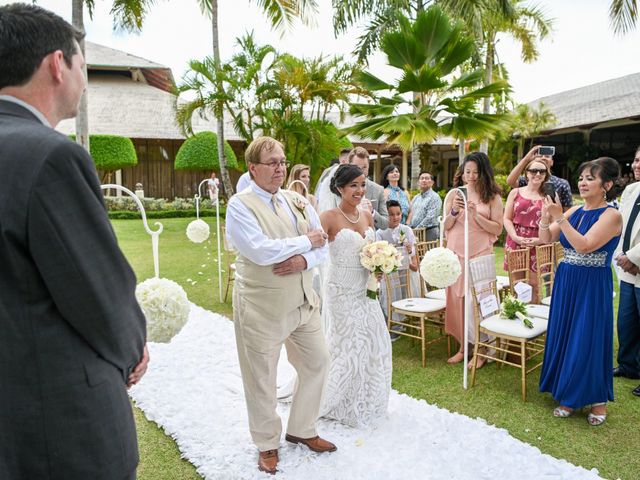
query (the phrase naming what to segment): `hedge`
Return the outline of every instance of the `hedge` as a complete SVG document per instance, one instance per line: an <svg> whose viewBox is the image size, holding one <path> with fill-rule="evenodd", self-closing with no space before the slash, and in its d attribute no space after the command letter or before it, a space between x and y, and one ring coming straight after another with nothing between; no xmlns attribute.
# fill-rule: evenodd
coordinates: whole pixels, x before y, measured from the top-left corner
<svg viewBox="0 0 640 480"><path fill-rule="evenodd" d="M214 132L206 131L196 134L185 141L177 152L174 165L175 170L210 170L219 169L219 165L217 141L217 136ZM228 142L224 142L224 149L228 168L237 168L238 165L236 156Z"/></svg>
<svg viewBox="0 0 640 480"><path fill-rule="evenodd" d="M93 158L96 165L97 169L105 171L112 172L127 167L133 166L137 164L138 160L134 145L130 138L112 135L100 135L96 134L89 137L90 153ZM75 135L70 135L71 139L75 140Z"/></svg>
<svg viewBox="0 0 640 480"><path fill-rule="evenodd" d="M147 219L176 218L186 218L191 217L196 218L196 212L194 208L190 210L168 210L152 211L146 212ZM108 215L110 219L126 220L135 219L141 219L141 214L137 211L129 211L126 210L122 211L109 211ZM200 217L215 217L216 213L215 210L205 209L200 211ZM225 216L225 209L220 207L220 216L223 220Z"/></svg>

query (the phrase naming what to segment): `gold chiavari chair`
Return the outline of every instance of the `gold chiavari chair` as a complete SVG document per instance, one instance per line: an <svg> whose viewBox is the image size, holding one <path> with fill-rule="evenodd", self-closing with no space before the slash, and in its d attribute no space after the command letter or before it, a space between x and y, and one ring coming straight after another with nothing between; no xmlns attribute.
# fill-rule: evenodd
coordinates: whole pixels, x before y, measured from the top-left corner
<svg viewBox="0 0 640 480"><path fill-rule="evenodd" d="M530 285L530 257L528 249L518 249L516 250L511 250L506 252L507 258L507 264L509 283L509 289L511 294L515 297L517 296L514 290L515 285L519 282L524 282Z"/></svg>
<svg viewBox="0 0 640 480"><path fill-rule="evenodd" d="M421 341L422 367L426 367L426 346L443 339L447 336L443 332L445 302L441 300L429 299L421 297L411 297L411 283L410 269L393 272L384 276L387 296L387 320L389 332L419 340ZM427 327L433 327L439 331L438 337L427 341Z"/></svg>
<svg viewBox="0 0 640 480"><path fill-rule="evenodd" d="M500 364L505 364L519 368L521 372L521 393L523 401L526 401L526 375L542 365L542 356L538 363L528 368L528 362L544 352L544 338L547 328L547 320L535 317L530 318L534 328L528 329L519 319L511 320L501 316L496 277L495 254L474 258L469 262L470 278L472 285L472 299L474 307L474 316L476 336L474 347L474 355L472 363L471 386L475 385L478 358L483 358L487 360L491 358ZM492 349L496 351L495 357L491 357L488 352ZM491 305L481 310L481 300L486 305ZM492 295L496 301L489 301ZM483 341L483 334L487 337Z"/></svg>
<svg viewBox="0 0 640 480"><path fill-rule="evenodd" d="M561 243L561 242L558 241L553 244L554 246L554 258L555 266L556 270L560 262L564 257L564 248Z"/></svg>
<svg viewBox="0 0 640 480"><path fill-rule="evenodd" d="M555 275L556 258L555 251L555 244L536 245L536 256L538 271L537 270L538 282L538 302L544 305L550 305L553 286Z"/></svg>
<svg viewBox="0 0 640 480"><path fill-rule="evenodd" d="M426 228L415 228L411 231L413 231L417 244L419 242L427 242L427 232Z"/></svg>

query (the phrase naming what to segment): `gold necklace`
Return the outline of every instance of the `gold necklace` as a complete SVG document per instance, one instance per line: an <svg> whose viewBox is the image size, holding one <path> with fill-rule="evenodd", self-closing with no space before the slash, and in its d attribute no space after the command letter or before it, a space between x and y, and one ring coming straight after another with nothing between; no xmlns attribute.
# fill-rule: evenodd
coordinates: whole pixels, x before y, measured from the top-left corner
<svg viewBox="0 0 640 480"><path fill-rule="evenodd" d="M355 224L359 223L360 217L360 211L359 209L355 209L357 210L357 217L355 221L350 219L346 214L340 207L339 204L337 207L338 209L345 218L348 221L353 224Z"/></svg>

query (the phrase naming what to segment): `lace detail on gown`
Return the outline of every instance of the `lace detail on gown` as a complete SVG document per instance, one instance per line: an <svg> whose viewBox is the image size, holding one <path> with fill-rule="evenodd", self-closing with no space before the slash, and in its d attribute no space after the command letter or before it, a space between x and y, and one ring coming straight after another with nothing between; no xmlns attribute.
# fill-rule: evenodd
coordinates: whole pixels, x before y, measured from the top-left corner
<svg viewBox="0 0 640 480"><path fill-rule="evenodd" d="M341 230L330 245L330 263L327 271L323 315L329 317L326 335L331 359L331 363L321 416L337 420L349 426L365 426L386 415L391 387L392 362L390 338L379 302L366 297L366 284L369 272L360 265L359 254L364 244L375 241L374 229L368 228L364 239L359 233L349 229Z"/></svg>

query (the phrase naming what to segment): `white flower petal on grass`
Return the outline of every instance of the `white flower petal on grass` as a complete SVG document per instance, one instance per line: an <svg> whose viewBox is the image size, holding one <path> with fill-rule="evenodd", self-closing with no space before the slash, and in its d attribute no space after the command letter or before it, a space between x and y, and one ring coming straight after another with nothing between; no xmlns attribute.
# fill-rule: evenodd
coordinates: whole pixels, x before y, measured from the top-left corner
<svg viewBox="0 0 640 480"><path fill-rule="evenodd" d="M146 279L136 287L136 297L147 321L147 336L149 341L163 343L167 343L180 331L187 321L190 309L190 304L183 288L177 283L165 278L154 278Z"/></svg>
<svg viewBox="0 0 640 480"><path fill-rule="evenodd" d="M420 267L420 274L427 283L438 288L445 288L455 283L461 274L462 271L459 259L454 252L446 248L438 247L427 252L421 262Z"/></svg>
<svg viewBox="0 0 640 480"><path fill-rule="evenodd" d="M201 243L205 241L209 238L210 232L210 228L208 224L201 219L197 219L189 223L186 230L186 234L189 240L195 243Z"/></svg>

